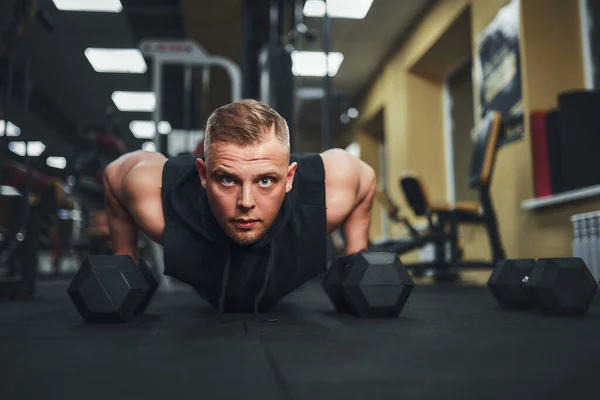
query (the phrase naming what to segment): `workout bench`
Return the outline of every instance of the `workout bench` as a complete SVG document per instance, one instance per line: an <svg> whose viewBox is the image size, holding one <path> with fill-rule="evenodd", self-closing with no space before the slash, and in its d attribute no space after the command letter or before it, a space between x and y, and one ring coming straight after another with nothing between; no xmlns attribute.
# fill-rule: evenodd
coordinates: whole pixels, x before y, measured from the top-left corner
<svg viewBox="0 0 600 400"><path fill-rule="evenodd" d="M384 251L391 251L400 255L433 243L435 250L434 262L406 264L406 267L416 271L422 269L431 269L439 271L441 276L448 275L449 269L474 268L492 268L498 260L505 259L505 254L499 233L497 221L490 195L490 186L498 145L499 136L503 128L501 114L490 111L482 121L475 141L469 177L469 187L478 191L479 201L469 202L458 202L454 204L435 204L431 202L425 186L419 177L412 173L404 174L400 179L399 184L406 199L415 216L426 217L428 223L426 231L418 232L407 219L398 216L399 209L384 191L379 190L375 199L384 207L392 221L402 223L410 230L410 238L390 241L374 246ZM492 251L492 261L470 260L463 260L463 252L459 245L458 228L460 224L482 225L486 228ZM448 244L450 248L450 255L447 259L445 249Z"/></svg>

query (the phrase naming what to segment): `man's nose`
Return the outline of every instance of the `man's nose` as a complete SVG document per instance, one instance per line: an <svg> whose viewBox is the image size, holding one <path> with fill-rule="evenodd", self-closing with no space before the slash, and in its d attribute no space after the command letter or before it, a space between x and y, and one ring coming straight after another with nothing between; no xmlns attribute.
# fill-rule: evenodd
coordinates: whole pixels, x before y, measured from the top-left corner
<svg viewBox="0 0 600 400"><path fill-rule="evenodd" d="M242 188L240 196L238 199L238 206L244 208L249 209L254 207L255 206L255 202L253 190L252 185L243 185Z"/></svg>

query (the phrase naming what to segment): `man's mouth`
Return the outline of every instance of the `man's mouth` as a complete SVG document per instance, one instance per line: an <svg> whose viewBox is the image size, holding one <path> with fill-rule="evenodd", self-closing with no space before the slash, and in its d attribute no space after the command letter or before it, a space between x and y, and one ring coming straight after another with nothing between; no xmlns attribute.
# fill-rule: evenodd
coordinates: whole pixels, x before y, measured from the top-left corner
<svg viewBox="0 0 600 400"><path fill-rule="evenodd" d="M236 226L240 229L250 229L254 227L258 221L259 220L251 219L235 219L234 222Z"/></svg>

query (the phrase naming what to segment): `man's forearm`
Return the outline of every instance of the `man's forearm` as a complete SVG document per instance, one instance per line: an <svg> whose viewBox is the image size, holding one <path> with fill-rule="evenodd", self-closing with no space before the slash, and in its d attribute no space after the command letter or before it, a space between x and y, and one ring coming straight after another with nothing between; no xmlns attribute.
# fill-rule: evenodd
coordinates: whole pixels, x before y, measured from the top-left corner
<svg viewBox="0 0 600 400"><path fill-rule="evenodd" d="M371 210L376 188L374 184L369 189L365 197L352 212L344 224L344 232L346 241L345 254L347 255L359 252L359 251L368 249L368 245L369 231L371 219Z"/></svg>
<svg viewBox="0 0 600 400"><path fill-rule="evenodd" d="M106 195L106 208L108 215L108 220L110 231L110 237L113 253L116 255L130 255L137 263L138 257L138 249L137 247L139 230L136 223L121 202L116 198L109 185L105 185Z"/></svg>
<svg viewBox="0 0 600 400"><path fill-rule="evenodd" d="M346 241L345 250L345 254L348 255L364 250L368 249L368 237L369 223L370 219L356 216L357 218L348 219L344 227L344 232Z"/></svg>
<svg viewBox="0 0 600 400"><path fill-rule="evenodd" d="M131 218L126 219L117 217L111 217L109 213L110 239L114 255L130 255L137 263L138 257L138 250L137 246L138 238L138 228Z"/></svg>

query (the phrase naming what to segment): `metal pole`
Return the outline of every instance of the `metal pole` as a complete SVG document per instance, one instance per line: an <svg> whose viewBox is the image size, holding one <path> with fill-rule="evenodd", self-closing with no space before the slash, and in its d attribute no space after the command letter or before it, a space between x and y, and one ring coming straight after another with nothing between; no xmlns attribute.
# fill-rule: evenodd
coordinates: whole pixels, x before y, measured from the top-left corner
<svg viewBox="0 0 600 400"><path fill-rule="evenodd" d="M208 97L210 90L210 84L211 72L209 66L205 66L202 70L202 92L200 108L201 112L200 118L201 118L201 127L204 131L208 115ZM231 85L234 85L233 81L231 81ZM232 95L232 101L234 101L233 98L234 95Z"/></svg>
<svg viewBox="0 0 600 400"><path fill-rule="evenodd" d="M253 10L253 0L243 0L242 11L242 29L243 33L242 38L242 49L243 55L242 59L243 85L243 93L244 97L251 97L255 96L254 92L255 84L254 80L255 74L255 65L256 55L252 48L254 28L253 23L253 19L254 15ZM204 118L203 114L200 118Z"/></svg>
<svg viewBox="0 0 600 400"><path fill-rule="evenodd" d="M278 100L275 87L278 79L278 69L275 63L275 55L277 47L279 44L279 0L271 0L270 8L269 31L269 36L268 57L267 64L268 62L269 83L268 104L276 110L278 107Z"/></svg>
<svg viewBox="0 0 600 400"><path fill-rule="evenodd" d="M325 54L325 74L323 78L323 88L324 90L322 102L322 142L323 150L331 149L333 145L331 123L331 78L329 75L329 62L328 58L330 50L330 20L327 11L322 19L322 47Z"/></svg>
<svg viewBox="0 0 600 400"><path fill-rule="evenodd" d="M7 133L9 121L11 120L10 116L12 115L11 105L14 74L14 56L12 51L14 44L13 38L7 41L8 69L7 82L4 103L2 108L0 111L0 120L4 119L4 126L2 134L0 136L0 179L2 178L3 172L2 166L8 150L8 138Z"/></svg>
<svg viewBox="0 0 600 400"><path fill-rule="evenodd" d="M286 7L285 3L289 0L278 0L277 13L277 45L280 46L284 44L283 37L284 33L286 30L286 21L285 17Z"/></svg>
<svg viewBox="0 0 600 400"><path fill-rule="evenodd" d="M210 60L212 62L206 62L202 64L208 66L212 65L219 66L225 69L227 72L231 81L231 94L232 102L237 101L241 99L242 91L242 73L240 68L233 62L225 58L219 57L211 57Z"/></svg>
<svg viewBox="0 0 600 400"><path fill-rule="evenodd" d="M192 100L192 67L186 64L184 71L184 85L183 90L184 94L183 109L183 130L187 133L188 137L188 148L191 153L195 148L191 131Z"/></svg>
<svg viewBox="0 0 600 400"><path fill-rule="evenodd" d="M293 11L291 16L292 22L292 30L294 33L292 36L291 44L295 47L293 48L302 49L302 40L303 35L298 31L298 26L304 23L303 8L304 0L294 0Z"/></svg>
<svg viewBox="0 0 600 400"><path fill-rule="evenodd" d="M162 69L162 63L155 58L153 64L152 87L156 97L156 103L155 108L153 112L153 119L155 126L156 130L157 130L158 124L161 119L161 107L162 99L161 95L162 89L161 85ZM160 152L167 156L167 136L163 140L162 137L164 135L159 135L158 132L156 133L154 142L155 142L157 152Z"/></svg>
<svg viewBox="0 0 600 400"><path fill-rule="evenodd" d="M30 102L31 92L33 87L31 75L31 61L29 56L26 56L24 72L24 108L26 112L30 112Z"/></svg>

